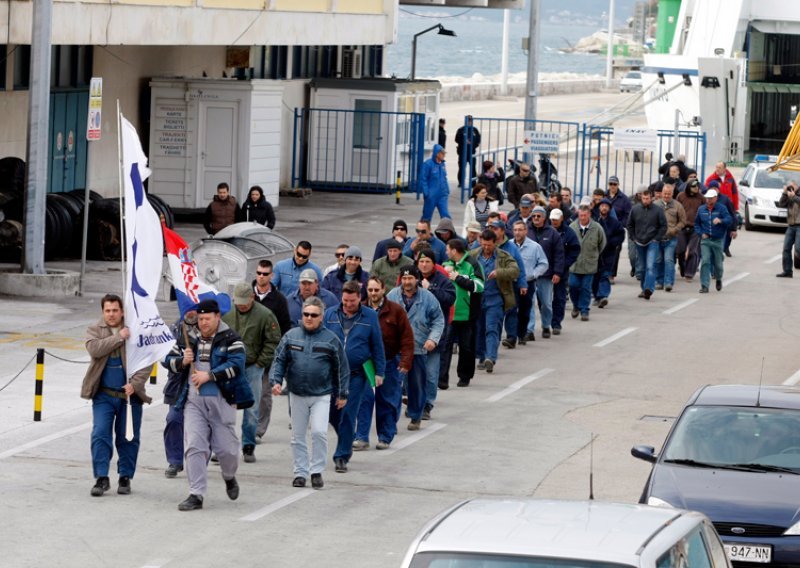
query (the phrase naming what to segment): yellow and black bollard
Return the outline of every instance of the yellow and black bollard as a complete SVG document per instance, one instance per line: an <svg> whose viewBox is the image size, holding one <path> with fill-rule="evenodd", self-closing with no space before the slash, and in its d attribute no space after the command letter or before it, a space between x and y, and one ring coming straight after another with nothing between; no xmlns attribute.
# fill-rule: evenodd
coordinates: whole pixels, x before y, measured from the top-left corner
<svg viewBox="0 0 800 568"><path fill-rule="evenodd" d="M150 375L150 384L154 385L157 384L158 362L155 362L152 367Z"/></svg>
<svg viewBox="0 0 800 568"><path fill-rule="evenodd" d="M41 421L42 411L43 379L44 377L44 358L45 350L42 348L38 348L36 358L35 385L34 421Z"/></svg>
<svg viewBox="0 0 800 568"><path fill-rule="evenodd" d="M396 204L398 205L400 204L401 190L402 177L401 176L402 171L397 171L396 184Z"/></svg>

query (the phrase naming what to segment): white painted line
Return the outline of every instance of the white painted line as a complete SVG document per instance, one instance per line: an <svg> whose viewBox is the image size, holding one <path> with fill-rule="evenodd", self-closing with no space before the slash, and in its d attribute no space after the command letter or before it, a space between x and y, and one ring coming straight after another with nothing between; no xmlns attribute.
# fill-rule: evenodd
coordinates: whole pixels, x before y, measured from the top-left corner
<svg viewBox="0 0 800 568"><path fill-rule="evenodd" d="M727 286L750 275L751 274L747 272L743 272L735 276L723 281L723 286Z"/></svg>
<svg viewBox="0 0 800 568"><path fill-rule="evenodd" d="M679 311L684 308L689 306L698 301L699 301L699 298L694 298L683 302L677 305L662 312L665 315L670 315Z"/></svg>
<svg viewBox="0 0 800 568"><path fill-rule="evenodd" d="M45 444L87 429L92 428L92 422L90 421L71 428L54 433L10 449L0 453L0 460L10 457L25 451ZM146 409L151 409L160 405L163 403L163 399L155 401L151 404L146 406Z"/></svg>
<svg viewBox="0 0 800 568"><path fill-rule="evenodd" d="M603 347L631 333L636 331L637 327L629 327L595 344L594 343L594 347Z"/></svg>
<svg viewBox="0 0 800 568"><path fill-rule="evenodd" d="M796 372L781 384L788 386L793 386L800 382L800 370Z"/></svg>
<svg viewBox="0 0 800 568"><path fill-rule="evenodd" d="M506 388L491 396L486 399L486 402L495 402L519 390L528 384L553 372L555 370L550 368L545 368L538 372L522 379L510 385Z"/></svg>
<svg viewBox="0 0 800 568"><path fill-rule="evenodd" d="M277 501L239 519L240 521L253 522L261 519L295 502L310 496L316 492L312 489L300 489L295 493L287 497Z"/></svg>
<svg viewBox="0 0 800 568"><path fill-rule="evenodd" d="M448 424L440 423L436 423L420 430L416 433L403 439L398 442L391 445L389 449L379 451L383 455L390 455L409 446L446 427Z"/></svg>
<svg viewBox="0 0 800 568"><path fill-rule="evenodd" d="M764 264L770 264L775 262L781 259L782 258L782 254L778 254L764 261Z"/></svg>

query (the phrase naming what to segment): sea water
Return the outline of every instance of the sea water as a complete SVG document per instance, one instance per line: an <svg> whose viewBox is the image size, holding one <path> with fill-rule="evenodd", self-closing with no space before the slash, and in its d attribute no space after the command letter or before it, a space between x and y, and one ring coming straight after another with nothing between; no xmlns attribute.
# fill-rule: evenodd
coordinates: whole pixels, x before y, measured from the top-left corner
<svg viewBox="0 0 800 568"><path fill-rule="evenodd" d="M456 33L457 37L438 35L435 30L420 36L417 41L416 76L420 78L461 77L469 80L476 73L486 76L498 75L501 71L501 59L503 28L502 21L468 17L436 19L401 15L398 21L398 38L395 44L387 46L384 70L386 74L404 78L410 76L413 34L439 23ZM566 53L560 50L575 44L578 40L598 31L598 27L541 22L539 73L571 73L601 75L605 74L605 56L596 54ZM522 50L522 38L528 36L528 22L520 17L523 12L512 10L509 38L509 73L518 73L527 71L527 56Z"/></svg>

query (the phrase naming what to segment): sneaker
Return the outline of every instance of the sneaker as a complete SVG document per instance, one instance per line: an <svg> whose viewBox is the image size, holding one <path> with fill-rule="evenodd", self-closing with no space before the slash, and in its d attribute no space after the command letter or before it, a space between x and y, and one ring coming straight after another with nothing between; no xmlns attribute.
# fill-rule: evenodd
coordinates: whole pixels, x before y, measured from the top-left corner
<svg viewBox="0 0 800 568"><path fill-rule="evenodd" d="M670 285L668 285L663 289L667 292L671 292L673 289L674 288Z"/></svg>
<svg viewBox="0 0 800 568"><path fill-rule="evenodd" d="M601 298L598 303L598 307L601 308L605 308L608 304L608 299L606 298Z"/></svg>
<svg viewBox="0 0 800 568"><path fill-rule="evenodd" d="M438 384L438 389L441 390L447 390L449 387L449 382L439 381Z"/></svg>
<svg viewBox="0 0 800 568"><path fill-rule="evenodd" d="M526 341L535 341L535 336L534 332L528 332L525 337Z"/></svg>
<svg viewBox="0 0 800 568"><path fill-rule="evenodd" d="M190 494L187 499L186 499L178 505L178 511L189 511L201 509L203 508L203 497L199 495Z"/></svg>
<svg viewBox="0 0 800 568"><path fill-rule="evenodd" d="M108 476L98 477L95 484L91 490L91 495L95 497L101 496L110 489L110 482Z"/></svg>
<svg viewBox="0 0 800 568"><path fill-rule="evenodd" d="M593 306L598 306L599 302L599 300L598 299L594 299L592 303Z"/></svg>
<svg viewBox="0 0 800 568"><path fill-rule="evenodd" d="M485 361L479 361L477 364L476 368L479 370L485 370Z"/></svg>
<svg viewBox="0 0 800 568"><path fill-rule="evenodd" d="M545 338L550 338L551 336L551 330L548 328L544 328L542 331L542 337Z"/></svg>
<svg viewBox="0 0 800 568"><path fill-rule="evenodd" d="M421 421L419 420L411 420L407 428L410 431L415 431L419 430L421 425Z"/></svg>
<svg viewBox="0 0 800 568"><path fill-rule="evenodd" d="M167 469L165 471L165 477L170 478L176 478L179 472L183 471L183 466L179 465L169 464Z"/></svg>
<svg viewBox="0 0 800 568"><path fill-rule="evenodd" d="M353 451L362 451L367 450L370 446L369 442L365 440L354 440L352 447Z"/></svg>
<svg viewBox="0 0 800 568"><path fill-rule="evenodd" d="M645 300L649 300L651 298L653 291L649 289L645 289L644 292L644 296Z"/></svg>
<svg viewBox="0 0 800 568"><path fill-rule="evenodd" d="M343 473L348 471L347 462L343 459L345 458L335 458L334 460L335 470L336 472Z"/></svg>
<svg viewBox="0 0 800 568"><path fill-rule="evenodd" d="M432 407L430 406L426 406L423 411L421 418L421 420L430 420L431 418L431 413Z"/></svg>
<svg viewBox="0 0 800 568"><path fill-rule="evenodd" d="M306 478L300 476L293 478L292 486L298 488L302 488L306 486Z"/></svg>
<svg viewBox="0 0 800 568"><path fill-rule="evenodd" d="M723 286L722 280L718 279L717 278L715 285L717 291L721 291Z"/></svg>
<svg viewBox="0 0 800 568"><path fill-rule="evenodd" d="M553 328L552 333L554 335L560 335L561 333L561 328Z"/></svg>
<svg viewBox="0 0 800 568"><path fill-rule="evenodd" d="M507 338L502 340L502 345L507 348L510 349L514 349L516 345L516 338Z"/></svg>
<svg viewBox="0 0 800 568"><path fill-rule="evenodd" d="M311 474L311 485L313 489L320 489L324 487L324 482L321 473Z"/></svg>
<svg viewBox="0 0 800 568"><path fill-rule="evenodd" d="M485 370L488 374L493 372L494 362L491 360L486 360L485 363Z"/></svg>
<svg viewBox="0 0 800 568"><path fill-rule="evenodd" d="M526 345L527 343L526 339L524 337L520 337L518 340L519 345L522 346Z"/></svg>
<svg viewBox="0 0 800 568"><path fill-rule="evenodd" d="M254 455L254 445L247 445L243 447L243 458L245 463L253 463L257 460Z"/></svg>
<svg viewBox="0 0 800 568"><path fill-rule="evenodd" d="M588 321L589 321L589 315L588 313L586 314L581 314L581 321L585 322Z"/></svg>
<svg viewBox="0 0 800 568"><path fill-rule="evenodd" d="M117 493L121 495L127 495L131 493L131 489L130 478L126 476L120 476L118 484L118 489Z"/></svg>
<svg viewBox="0 0 800 568"><path fill-rule="evenodd" d="M470 380L468 379L460 379L457 384L457 387L468 387L470 383Z"/></svg>
<svg viewBox="0 0 800 568"><path fill-rule="evenodd" d="M663 284L657 284L655 288L657 290L663 290L664 288Z"/></svg>
<svg viewBox="0 0 800 568"><path fill-rule="evenodd" d="M239 495L239 486L237 481L235 477L229 480L224 480L226 487L226 492L230 500L236 500Z"/></svg>
<svg viewBox="0 0 800 568"><path fill-rule="evenodd" d="M390 442L379 441L376 445L376 450L384 450L389 448L390 446Z"/></svg>
<svg viewBox="0 0 800 568"><path fill-rule="evenodd" d="M778 274L776 274L776 277L781 278L793 278L793 273L789 272L782 272Z"/></svg>
<svg viewBox="0 0 800 568"><path fill-rule="evenodd" d="M571 312L571 317L574 319L578 317L580 313L578 309L573 309Z"/></svg>
<svg viewBox="0 0 800 568"><path fill-rule="evenodd" d="M699 293L708 293L709 291L708 287L702 286L699 291Z"/></svg>

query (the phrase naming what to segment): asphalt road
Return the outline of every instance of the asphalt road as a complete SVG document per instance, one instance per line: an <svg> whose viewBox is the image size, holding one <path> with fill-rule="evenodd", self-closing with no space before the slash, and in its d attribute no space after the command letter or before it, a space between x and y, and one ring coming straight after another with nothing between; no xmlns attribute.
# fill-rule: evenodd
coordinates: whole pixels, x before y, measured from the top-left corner
<svg viewBox="0 0 800 568"><path fill-rule="evenodd" d="M89 447L91 407L78 396L85 365L46 357L44 421L33 424L33 367L0 392L0 566L127 567L263 566L354 567L397 566L414 535L429 518L460 500L478 496L524 496L583 499L589 496L590 455L593 460L595 498L636 502L647 476L649 465L630 457L629 448L639 442L658 447L689 394L702 384L759 383L774 384L800 379L795 345L799 337L797 281L775 278L783 235L775 232L742 232L725 264L725 289L699 296L699 283L678 282L673 293L657 292L649 302L637 298L638 286L623 270L605 310L592 309L590 322L567 319L563 335L502 352L494 374L478 373L469 388L441 392L431 420L418 433L407 432L404 418L391 451L356 452L346 475L327 471L323 491L293 489L286 400L277 400L265 443L256 448L257 463L240 465L241 497L229 502L216 467L210 465L210 487L203 511L179 513L176 506L189 492L184 474L173 480L164 478L165 460L161 438L166 408L157 402L145 410L138 467L131 496L119 496L113 490L100 499L88 496L93 483ZM61 358L86 361L82 340L85 327L99 316L98 297L119 287L117 265L91 262L86 297L46 302L0 298L0 389L18 372L40 346ZM312 259L327 265L338 242L360 245L369 257L375 240L386 235L394 218L414 219L422 206L406 196L398 207L391 196L314 195L310 200L284 199L278 212L279 227L290 239L308 238L315 246ZM200 235L197 227L178 228L188 241ZM166 377L162 369L152 393L157 400ZM174 306L163 304L162 313L169 321L175 314Z"/></svg>

